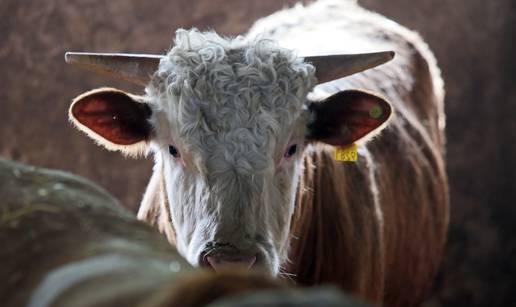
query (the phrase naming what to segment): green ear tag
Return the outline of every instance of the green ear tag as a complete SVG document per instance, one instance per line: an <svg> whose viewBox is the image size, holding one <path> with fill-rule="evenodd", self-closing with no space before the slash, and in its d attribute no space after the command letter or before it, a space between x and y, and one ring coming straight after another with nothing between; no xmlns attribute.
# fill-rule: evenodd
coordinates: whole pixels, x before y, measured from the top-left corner
<svg viewBox="0 0 516 307"><path fill-rule="evenodd" d="M333 156L334 160L339 161L350 161L354 162L357 161L358 157L357 150L357 145L354 143L350 145L343 147L335 147Z"/></svg>
<svg viewBox="0 0 516 307"><path fill-rule="evenodd" d="M380 118L382 116L383 112L382 108L378 105L374 105L369 111L369 114L371 118L376 119Z"/></svg>

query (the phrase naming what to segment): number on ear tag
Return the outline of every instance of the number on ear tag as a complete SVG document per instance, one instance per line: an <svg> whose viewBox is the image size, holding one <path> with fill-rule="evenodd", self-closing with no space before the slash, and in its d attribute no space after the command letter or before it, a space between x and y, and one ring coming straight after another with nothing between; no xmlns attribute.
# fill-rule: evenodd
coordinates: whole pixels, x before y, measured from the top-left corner
<svg viewBox="0 0 516 307"><path fill-rule="evenodd" d="M333 156L334 160L341 161L350 161L354 162L357 161L358 157L357 150L357 146L354 142L353 144L343 147L335 147Z"/></svg>

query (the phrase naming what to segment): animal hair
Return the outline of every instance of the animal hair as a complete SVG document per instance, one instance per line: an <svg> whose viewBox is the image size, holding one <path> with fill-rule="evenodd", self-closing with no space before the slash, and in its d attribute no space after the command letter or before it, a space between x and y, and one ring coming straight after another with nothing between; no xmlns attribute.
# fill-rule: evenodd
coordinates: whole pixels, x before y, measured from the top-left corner
<svg viewBox="0 0 516 307"><path fill-rule="evenodd" d="M243 37L224 38L213 32L201 32L193 28L192 30L177 30L173 47L161 61L159 67L146 91L155 113L164 112L170 121L177 121L180 128L177 134L189 140L188 145L195 146L198 150L212 147L213 138L204 136L213 135L215 131L228 133L218 134L216 142L231 146L238 137L242 138L241 133L252 133L251 138L256 141L255 147L267 143L267 137L278 134L280 129L293 123L303 109L304 99L312 89L315 82L313 66L302 61L293 51L281 47L275 42L269 39L257 38L250 40ZM237 154L246 154L259 152L252 148L235 148ZM247 162L256 165L267 157L254 157ZM250 127L254 130L237 130ZM159 123L155 122L157 129L161 129ZM249 172L258 169L254 167Z"/></svg>

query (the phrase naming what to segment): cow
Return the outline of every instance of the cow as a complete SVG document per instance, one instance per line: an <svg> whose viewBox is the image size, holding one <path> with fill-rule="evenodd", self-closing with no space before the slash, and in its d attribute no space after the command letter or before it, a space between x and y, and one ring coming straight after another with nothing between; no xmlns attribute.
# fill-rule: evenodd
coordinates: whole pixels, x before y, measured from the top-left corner
<svg viewBox="0 0 516 307"><path fill-rule="evenodd" d="M384 17L359 7L354 1L321 0L308 6L298 6L275 13L256 22L246 35L228 38L195 29L177 31L173 45L166 55L67 53L66 62L145 86L144 95L135 95L111 88L102 88L84 93L73 100L68 114L72 123L104 147L132 156L152 153L155 161L153 172L139 209L138 217L156 226L192 265L209 267L217 271L236 265L254 269L259 267L274 276L283 276L301 285L331 283L358 297L387 306L414 306L424 299L439 265L448 225L448 188L445 167L445 126L443 82L434 57L428 47L417 34ZM343 151L356 158L357 162L345 162L334 159Z"/></svg>

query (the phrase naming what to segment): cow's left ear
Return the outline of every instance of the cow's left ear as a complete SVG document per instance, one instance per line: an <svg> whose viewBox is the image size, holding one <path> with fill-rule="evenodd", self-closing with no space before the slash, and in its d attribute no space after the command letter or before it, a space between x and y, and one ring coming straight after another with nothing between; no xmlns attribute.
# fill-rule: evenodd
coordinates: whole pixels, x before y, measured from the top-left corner
<svg viewBox="0 0 516 307"><path fill-rule="evenodd" d="M373 135L381 130L389 119L392 112L390 104L380 97L366 92L355 90L345 90L337 93L319 102L313 102L309 105L310 119L308 126L306 139L309 141L318 141L337 146L345 146L366 138Z"/></svg>

